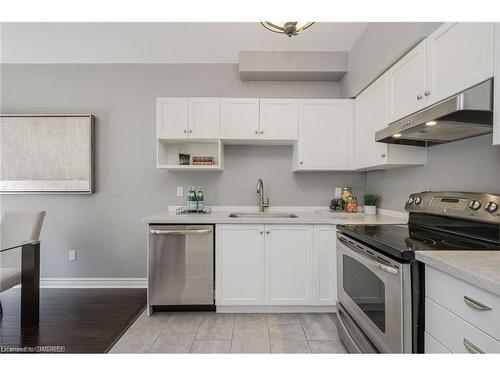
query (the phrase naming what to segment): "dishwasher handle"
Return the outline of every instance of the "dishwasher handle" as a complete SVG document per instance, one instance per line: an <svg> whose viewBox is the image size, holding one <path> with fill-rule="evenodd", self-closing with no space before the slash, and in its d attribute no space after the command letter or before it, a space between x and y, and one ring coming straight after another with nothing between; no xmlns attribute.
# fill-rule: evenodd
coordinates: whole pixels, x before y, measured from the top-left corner
<svg viewBox="0 0 500 375"><path fill-rule="evenodd" d="M209 228L205 229L184 229L178 230L174 229L170 230L158 229L150 229L150 233L152 234L161 235L178 235L199 234L205 234L210 233L212 232L212 228Z"/></svg>

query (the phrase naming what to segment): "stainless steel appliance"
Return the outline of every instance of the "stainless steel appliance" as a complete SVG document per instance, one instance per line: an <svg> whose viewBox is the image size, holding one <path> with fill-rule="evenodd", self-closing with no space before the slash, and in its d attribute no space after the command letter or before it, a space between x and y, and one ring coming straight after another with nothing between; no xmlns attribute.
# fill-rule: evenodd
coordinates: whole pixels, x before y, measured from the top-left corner
<svg viewBox="0 0 500 375"><path fill-rule="evenodd" d="M195 308L214 309L214 230L213 225L150 225L148 237L148 313L165 308L190 309Z"/></svg>
<svg viewBox="0 0 500 375"><path fill-rule="evenodd" d="M387 127L375 133L375 140L379 142L401 144L417 146L430 146L486 134L493 131L493 85L492 80L488 80L467 90L392 123Z"/></svg>
<svg viewBox="0 0 500 375"><path fill-rule="evenodd" d="M337 257L338 277L338 317L337 322L342 340L349 351L368 353L372 352L395 353L423 352L424 312L424 266L415 260L415 251L478 250L500 251L500 195L456 192L424 192L411 195L404 208L409 212L408 225L344 225L338 227Z"/></svg>

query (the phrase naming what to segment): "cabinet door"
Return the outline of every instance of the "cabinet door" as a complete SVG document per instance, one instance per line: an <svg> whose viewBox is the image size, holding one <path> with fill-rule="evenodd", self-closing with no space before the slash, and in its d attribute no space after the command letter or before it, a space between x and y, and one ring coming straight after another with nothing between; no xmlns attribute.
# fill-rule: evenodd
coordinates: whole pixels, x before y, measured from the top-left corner
<svg viewBox="0 0 500 375"><path fill-rule="evenodd" d="M189 98L189 137L198 139L211 138L220 138L220 100L217 98Z"/></svg>
<svg viewBox="0 0 500 375"><path fill-rule="evenodd" d="M384 75L362 92L355 100L355 126L354 149L355 167L358 169L379 166L387 163L388 155L388 148L387 144L375 141L375 132L386 127L388 123L387 116L387 92L386 75Z"/></svg>
<svg viewBox="0 0 500 375"><path fill-rule="evenodd" d="M350 169L350 155L352 148L354 121L354 100L348 99L340 99L336 100L299 100L299 138L296 146L298 151L295 159L298 164L295 170L345 170Z"/></svg>
<svg viewBox="0 0 500 375"><path fill-rule="evenodd" d="M256 225L234 224L236 225L217 225L216 242L216 304L221 305L264 305L264 299L264 225Z"/></svg>
<svg viewBox="0 0 500 375"><path fill-rule="evenodd" d="M157 128L156 132L157 138L163 138L180 139L188 137L188 113L189 115L188 106L188 98L157 98Z"/></svg>
<svg viewBox="0 0 500 375"><path fill-rule="evenodd" d="M496 78L495 77L494 92L494 110L493 141L493 145L500 145L500 83L498 82L500 77L500 23L495 23L495 49L494 47L495 54L495 69L494 73Z"/></svg>
<svg viewBox="0 0 500 375"><path fill-rule="evenodd" d="M389 109L389 122L395 121L419 110L424 107L425 103L424 97L425 85L425 41L422 42L399 61L388 71Z"/></svg>
<svg viewBox="0 0 500 375"><path fill-rule="evenodd" d="M336 270L336 227L332 225L315 225L314 228L314 276L314 305L336 305L337 293Z"/></svg>
<svg viewBox="0 0 500 375"><path fill-rule="evenodd" d="M459 23L446 23L429 36L426 40L426 87L424 93L426 97L426 106L433 104L493 77L493 45L494 23L481 23L461 22Z"/></svg>
<svg viewBox="0 0 500 375"><path fill-rule="evenodd" d="M259 136L259 99L251 98L247 99L237 98L226 98L221 100L221 138L226 139L232 139L236 140L241 139L257 139Z"/></svg>
<svg viewBox="0 0 500 375"><path fill-rule="evenodd" d="M265 246L265 263L266 287L265 302L269 305L307 305L313 303L313 281L312 277L313 243L313 226L309 225L266 225Z"/></svg>
<svg viewBox="0 0 500 375"><path fill-rule="evenodd" d="M296 140L298 136L298 99L260 99L260 139L279 140Z"/></svg>

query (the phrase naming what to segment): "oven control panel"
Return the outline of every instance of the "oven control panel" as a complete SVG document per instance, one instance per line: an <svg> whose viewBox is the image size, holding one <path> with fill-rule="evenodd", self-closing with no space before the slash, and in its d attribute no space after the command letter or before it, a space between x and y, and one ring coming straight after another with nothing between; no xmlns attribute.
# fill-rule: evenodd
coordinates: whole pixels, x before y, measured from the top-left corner
<svg viewBox="0 0 500 375"><path fill-rule="evenodd" d="M406 211L432 214L485 222L500 223L500 195L495 194L481 193L449 192L423 192L411 194L408 199L405 206Z"/></svg>

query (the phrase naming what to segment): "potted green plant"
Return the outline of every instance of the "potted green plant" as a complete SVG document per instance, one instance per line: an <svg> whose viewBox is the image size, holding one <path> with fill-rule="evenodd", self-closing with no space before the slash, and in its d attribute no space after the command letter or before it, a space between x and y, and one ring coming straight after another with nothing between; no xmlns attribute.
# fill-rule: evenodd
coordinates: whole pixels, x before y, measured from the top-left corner
<svg viewBox="0 0 500 375"><path fill-rule="evenodd" d="M374 194L367 193L363 195L364 205L364 210L365 214L370 215L376 215L376 205L380 198L380 197Z"/></svg>

